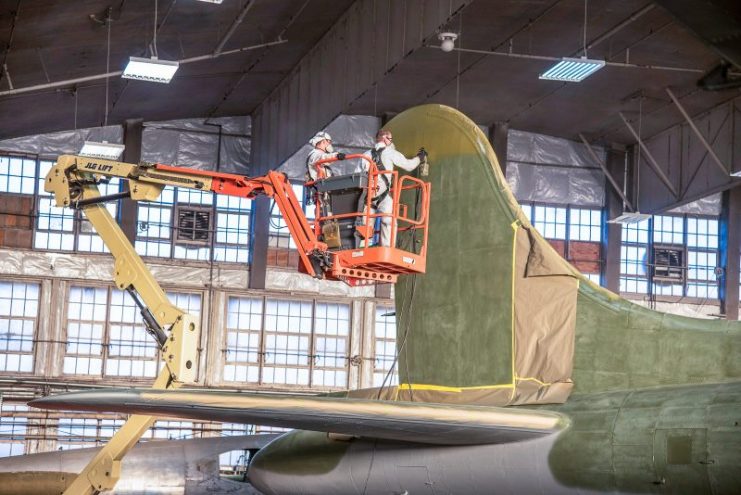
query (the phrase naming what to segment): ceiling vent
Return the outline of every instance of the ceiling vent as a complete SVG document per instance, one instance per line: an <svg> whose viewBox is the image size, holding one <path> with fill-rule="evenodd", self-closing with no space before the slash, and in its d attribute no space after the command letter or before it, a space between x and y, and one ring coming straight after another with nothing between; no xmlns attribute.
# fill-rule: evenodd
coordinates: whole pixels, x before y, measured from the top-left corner
<svg viewBox="0 0 741 495"><path fill-rule="evenodd" d="M177 205L176 211L177 226L175 240L177 244L204 246L208 246L211 240L212 224L212 209L209 207L201 207L186 205Z"/></svg>

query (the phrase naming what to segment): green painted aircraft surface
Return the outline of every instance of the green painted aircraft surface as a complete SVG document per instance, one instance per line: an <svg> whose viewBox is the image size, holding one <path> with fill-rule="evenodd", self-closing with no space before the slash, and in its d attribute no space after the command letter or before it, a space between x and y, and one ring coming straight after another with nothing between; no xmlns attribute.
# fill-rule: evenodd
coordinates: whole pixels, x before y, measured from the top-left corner
<svg viewBox="0 0 741 495"><path fill-rule="evenodd" d="M741 493L741 322L701 320L655 312L627 301L587 280L551 248L524 216L511 193L485 135L459 111L439 105L425 105L402 112L389 123L397 148L408 156L424 145L429 152L432 197L427 274L401 280L396 289L398 367L399 385L308 399L244 394L129 391L97 391L51 397L35 402L39 407L128 412L296 427L258 452L249 470L253 484L265 494L702 493ZM413 247L415 238L398 239Z"/></svg>

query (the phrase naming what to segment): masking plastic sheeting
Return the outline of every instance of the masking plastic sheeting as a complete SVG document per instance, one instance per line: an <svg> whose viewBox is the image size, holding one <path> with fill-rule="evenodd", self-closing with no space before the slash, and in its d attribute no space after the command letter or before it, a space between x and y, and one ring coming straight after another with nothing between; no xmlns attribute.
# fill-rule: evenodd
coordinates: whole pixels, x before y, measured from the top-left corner
<svg viewBox="0 0 741 495"><path fill-rule="evenodd" d="M247 174L250 160L251 146L251 120L249 116L208 119L184 119L168 121L144 123L142 138L142 160L206 170L216 170L219 161L218 171ZM222 128L221 149L219 154L219 126ZM206 121L219 125L209 125Z"/></svg>
<svg viewBox="0 0 741 495"><path fill-rule="evenodd" d="M61 154L77 154L81 149L85 141L106 142L119 144L123 143L123 131L121 126L101 127L72 130L14 138L0 141L0 151L39 155L43 157L54 158Z"/></svg>
<svg viewBox="0 0 741 495"><path fill-rule="evenodd" d="M566 204L601 207L604 203L605 192L604 187L605 182L603 174L583 144L561 138L511 129L508 133L507 168L507 180L517 201L537 201L558 204ZM605 153L603 148L594 145L593 150L604 163Z"/></svg>
<svg viewBox="0 0 741 495"><path fill-rule="evenodd" d="M110 282L113 272L113 259L92 255L22 250L0 249L0 273L36 277L52 277ZM183 270L181 265L149 263L149 267L157 280L162 284L180 287L201 288L208 285L212 274L214 287L223 288L245 289L248 285L249 270L216 265L213 273L206 267L192 267L188 270ZM295 274L298 278L303 275Z"/></svg>
<svg viewBox="0 0 741 495"><path fill-rule="evenodd" d="M407 110L389 123L399 150L410 156L423 144L430 152L431 207L427 274L402 278L396 288L397 335L399 387L353 392L347 395L357 397L490 405L564 403L570 393L583 394L654 386L720 382L741 379L741 321L695 319L658 312L632 303L587 280L569 264L530 226L511 194L485 136L469 119L452 109L432 104Z"/></svg>
<svg viewBox="0 0 741 495"><path fill-rule="evenodd" d="M386 125L393 132L397 148L408 157L422 145L429 151L431 191L430 226L426 275L404 278L396 286L397 342L400 350L398 399L403 400L497 405L564 401L570 392L577 286L576 272L554 252L529 224L507 187L492 148L478 126L456 110L440 105L426 105L403 112Z"/></svg>
<svg viewBox="0 0 741 495"><path fill-rule="evenodd" d="M669 214L685 214L708 215L720 215L721 211L721 203L722 193L716 193L687 204L672 209L667 212Z"/></svg>

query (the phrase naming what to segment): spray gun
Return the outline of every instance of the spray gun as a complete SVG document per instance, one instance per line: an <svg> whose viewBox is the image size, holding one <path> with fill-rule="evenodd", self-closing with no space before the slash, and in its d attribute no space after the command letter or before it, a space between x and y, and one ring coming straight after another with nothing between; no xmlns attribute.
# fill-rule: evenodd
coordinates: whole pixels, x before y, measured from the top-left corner
<svg viewBox="0 0 741 495"><path fill-rule="evenodd" d="M425 153L419 167L420 171L420 176L425 177L429 175L429 164L427 158L427 154Z"/></svg>

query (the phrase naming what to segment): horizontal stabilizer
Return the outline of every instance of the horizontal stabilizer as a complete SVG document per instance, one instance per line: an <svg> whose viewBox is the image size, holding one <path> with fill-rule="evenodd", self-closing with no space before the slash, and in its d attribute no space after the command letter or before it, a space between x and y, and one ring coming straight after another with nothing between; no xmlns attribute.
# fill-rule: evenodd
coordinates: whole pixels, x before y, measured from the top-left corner
<svg viewBox="0 0 741 495"><path fill-rule="evenodd" d="M31 401L30 405L37 408L153 415L212 421L255 424L392 440L443 445L499 444L517 442L558 432L568 426L568 419L558 413L511 408L447 405L436 405L390 401L355 400L330 397L315 397L199 391L157 391L149 389L106 389L61 394Z"/></svg>

